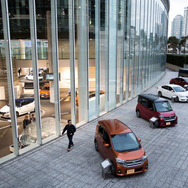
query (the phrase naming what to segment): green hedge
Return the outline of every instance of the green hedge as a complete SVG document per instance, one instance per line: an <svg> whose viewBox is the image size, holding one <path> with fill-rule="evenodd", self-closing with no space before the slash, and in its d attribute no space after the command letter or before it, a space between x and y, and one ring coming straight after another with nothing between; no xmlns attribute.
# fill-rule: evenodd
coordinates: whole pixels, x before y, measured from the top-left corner
<svg viewBox="0 0 188 188"><path fill-rule="evenodd" d="M175 65L180 67L184 67L184 64L188 64L188 55L184 55L172 54L167 54L167 63Z"/></svg>

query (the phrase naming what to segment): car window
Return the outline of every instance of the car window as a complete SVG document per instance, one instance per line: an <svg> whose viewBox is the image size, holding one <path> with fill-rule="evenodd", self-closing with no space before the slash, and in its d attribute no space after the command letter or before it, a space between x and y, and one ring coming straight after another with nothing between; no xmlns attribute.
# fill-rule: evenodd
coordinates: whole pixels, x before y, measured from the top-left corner
<svg viewBox="0 0 188 188"><path fill-rule="evenodd" d="M173 91L173 88L169 86L168 89L169 91Z"/></svg>
<svg viewBox="0 0 188 188"><path fill-rule="evenodd" d="M141 103L142 105L147 107L147 99L143 98L141 98Z"/></svg>
<svg viewBox="0 0 188 188"><path fill-rule="evenodd" d="M115 151L119 152L123 152L134 151L140 149L141 147L140 143L138 141L133 133L125 133L121 134L111 135L112 141L113 146Z"/></svg>
<svg viewBox="0 0 188 188"><path fill-rule="evenodd" d="M28 102L26 101L22 101L21 105L23 106L28 104Z"/></svg>
<svg viewBox="0 0 188 188"><path fill-rule="evenodd" d="M104 130L103 133L103 137L104 141L108 144L110 144L110 141L108 133Z"/></svg>
<svg viewBox="0 0 188 188"><path fill-rule="evenodd" d="M47 86L45 86L41 89L44 90L49 90L49 87Z"/></svg>
<svg viewBox="0 0 188 188"><path fill-rule="evenodd" d="M103 130L104 130L102 126L100 125L99 124L98 131L102 136L103 134Z"/></svg>
<svg viewBox="0 0 188 188"><path fill-rule="evenodd" d="M181 87L174 87L175 92L185 92L187 90Z"/></svg>
<svg viewBox="0 0 188 188"><path fill-rule="evenodd" d="M167 112L172 111L172 109L170 103L167 101L163 101L161 102L157 102L155 103L155 107L157 112Z"/></svg>
<svg viewBox="0 0 188 188"><path fill-rule="evenodd" d="M91 94L90 96L89 94L89 98L95 97L95 94Z"/></svg>
<svg viewBox="0 0 188 188"><path fill-rule="evenodd" d="M168 90L168 86L162 86L162 88Z"/></svg>
<svg viewBox="0 0 188 188"><path fill-rule="evenodd" d="M17 101L16 99L16 106L19 107L20 105L20 101Z"/></svg>
<svg viewBox="0 0 188 188"><path fill-rule="evenodd" d="M153 103L152 102L148 100L147 102L147 106L149 109L153 109Z"/></svg>

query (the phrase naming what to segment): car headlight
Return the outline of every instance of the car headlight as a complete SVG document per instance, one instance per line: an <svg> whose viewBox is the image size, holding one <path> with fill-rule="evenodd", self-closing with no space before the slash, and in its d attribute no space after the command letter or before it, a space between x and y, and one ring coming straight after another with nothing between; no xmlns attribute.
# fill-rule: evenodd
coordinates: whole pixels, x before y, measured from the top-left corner
<svg viewBox="0 0 188 188"><path fill-rule="evenodd" d="M160 118L164 118L164 116L163 115L159 115Z"/></svg>
<svg viewBox="0 0 188 188"><path fill-rule="evenodd" d="M116 157L116 162L119 164L124 164L125 161L121 159L117 158Z"/></svg>
<svg viewBox="0 0 188 188"><path fill-rule="evenodd" d="M145 154L142 158L143 162L144 161L147 159L147 155Z"/></svg>

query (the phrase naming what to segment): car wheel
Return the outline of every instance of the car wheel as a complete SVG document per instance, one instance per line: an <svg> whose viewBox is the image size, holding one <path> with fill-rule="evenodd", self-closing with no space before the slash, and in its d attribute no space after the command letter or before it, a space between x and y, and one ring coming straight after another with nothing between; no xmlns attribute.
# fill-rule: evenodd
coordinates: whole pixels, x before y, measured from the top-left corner
<svg viewBox="0 0 188 188"><path fill-rule="evenodd" d="M178 102L179 100L178 95L175 99L175 102Z"/></svg>
<svg viewBox="0 0 188 188"><path fill-rule="evenodd" d="M95 140L94 144L95 142L95 150L98 151L98 144L96 140Z"/></svg>
<svg viewBox="0 0 188 188"><path fill-rule="evenodd" d="M159 98L160 97L162 97L162 92L160 90L158 93Z"/></svg>
<svg viewBox="0 0 188 188"><path fill-rule="evenodd" d="M111 174L115 176L116 174L116 169L114 164L112 162L112 165L110 167Z"/></svg>
<svg viewBox="0 0 188 188"><path fill-rule="evenodd" d="M16 116L18 117L19 116L19 112L16 112Z"/></svg>
<svg viewBox="0 0 188 188"><path fill-rule="evenodd" d="M140 112L138 109L136 112L136 115L139 119L141 117Z"/></svg>
<svg viewBox="0 0 188 188"><path fill-rule="evenodd" d="M157 129L159 126L159 121L155 121L154 125Z"/></svg>

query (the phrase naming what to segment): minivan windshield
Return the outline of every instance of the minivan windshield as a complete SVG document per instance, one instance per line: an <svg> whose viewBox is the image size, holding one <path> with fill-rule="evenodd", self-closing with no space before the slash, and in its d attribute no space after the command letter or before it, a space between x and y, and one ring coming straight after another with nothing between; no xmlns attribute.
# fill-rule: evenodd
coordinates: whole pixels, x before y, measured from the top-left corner
<svg viewBox="0 0 188 188"><path fill-rule="evenodd" d="M141 146L137 139L133 133L125 133L121 134L111 135L112 141L113 146L115 151L118 152L126 152L138 150L142 147Z"/></svg>
<svg viewBox="0 0 188 188"><path fill-rule="evenodd" d="M173 111L169 102L167 101L163 101L161 102L157 102L155 103L156 111L159 112L166 112Z"/></svg>

